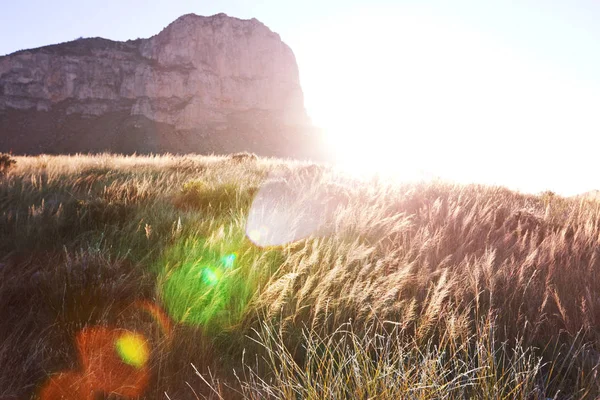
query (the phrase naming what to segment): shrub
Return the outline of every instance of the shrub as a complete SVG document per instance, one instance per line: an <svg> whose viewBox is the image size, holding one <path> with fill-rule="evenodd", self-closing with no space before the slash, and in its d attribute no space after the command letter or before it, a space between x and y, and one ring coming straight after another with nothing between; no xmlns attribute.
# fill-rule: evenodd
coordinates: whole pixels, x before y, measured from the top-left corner
<svg viewBox="0 0 600 400"><path fill-rule="evenodd" d="M254 161L258 159L257 155L253 153L245 152L239 152L230 155L231 160L239 163L245 161Z"/></svg>
<svg viewBox="0 0 600 400"><path fill-rule="evenodd" d="M8 154L0 153L0 176L6 174L16 163L16 161Z"/></svg>

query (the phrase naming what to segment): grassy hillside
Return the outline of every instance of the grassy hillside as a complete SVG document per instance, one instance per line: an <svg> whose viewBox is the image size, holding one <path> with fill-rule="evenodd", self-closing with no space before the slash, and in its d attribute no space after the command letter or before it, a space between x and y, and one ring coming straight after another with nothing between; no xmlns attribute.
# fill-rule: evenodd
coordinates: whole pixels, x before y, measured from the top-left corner
<svg viewBox="0 0 600 400"><path fill-rule="evenodd" d="M247 157L125 157L103 155L18 157L9 170L0 172L0 398L90 398L145 398L149 399L246 398L469 399L593 399L600 395L597 373L600 357L600 206L596 201L564 199L549 192L539 196L522 195L503 188L432 183L392 185L376 180L361 183L327 169L299 162Z"/></svg>

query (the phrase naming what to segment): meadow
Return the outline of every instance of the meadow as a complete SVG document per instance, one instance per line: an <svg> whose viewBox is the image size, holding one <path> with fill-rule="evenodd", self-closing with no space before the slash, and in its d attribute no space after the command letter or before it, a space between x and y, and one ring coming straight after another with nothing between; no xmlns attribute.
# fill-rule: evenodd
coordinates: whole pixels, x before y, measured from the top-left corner
<svg viewBox="0 0 600 400"><path fill-rule="evenodd" d="M380 179L356 180L330 168L306 162L248 156L124 156L100 155L13 157L0 172L0 399L323 399L594 399L600 397L600 202L583 198L564 198L549 192L529 196L500 187L432 182L392 184Z"/></svg>

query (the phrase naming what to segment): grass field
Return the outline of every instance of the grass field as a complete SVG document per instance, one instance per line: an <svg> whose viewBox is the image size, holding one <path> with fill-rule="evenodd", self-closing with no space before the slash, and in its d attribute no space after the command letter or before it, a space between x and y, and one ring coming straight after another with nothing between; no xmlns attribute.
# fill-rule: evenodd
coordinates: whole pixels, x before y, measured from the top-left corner
<svg viewBox="0 0 600 400"><path fill-rule="evenodd" d="M392 185L377 179L358 182L330 169L296 161L246 157L144 156L15 156L16 162L0 174L0 399L80 399L115 398L173 399L323 399L593 399L600 396L600 382L597 375L600 353L600 203L583 199L566 199L548 192L537 196L516 193L500 187L458 186L437 182Z"/></svg>

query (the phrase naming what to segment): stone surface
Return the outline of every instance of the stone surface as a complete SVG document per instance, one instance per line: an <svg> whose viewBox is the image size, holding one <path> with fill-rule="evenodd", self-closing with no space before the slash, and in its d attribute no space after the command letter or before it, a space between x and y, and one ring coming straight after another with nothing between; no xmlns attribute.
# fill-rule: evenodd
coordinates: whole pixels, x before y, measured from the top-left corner
<svg viewBox="0 0 600 400"><path fill-rule="evenodd" d="M209 17L188 14L179 18L153 37L124 42L117 42L99 38L81 39L71 42L18 52L0 58L0 151L12 150L18 153L103 151L131 152L230 152L248 150L267 155L291 155L308 151L316 135L305 112L297 64L292 50L271 30L255 19L243 20L220 14Z"/></svg>

